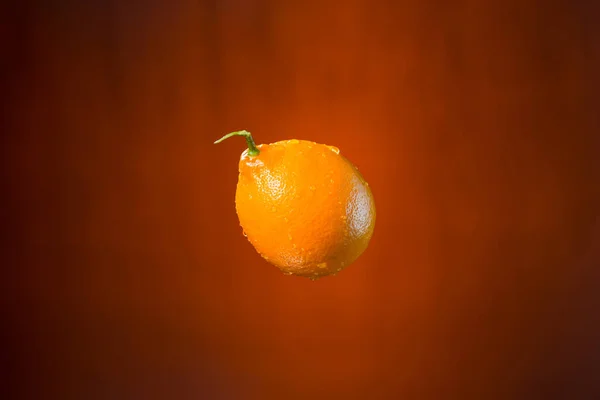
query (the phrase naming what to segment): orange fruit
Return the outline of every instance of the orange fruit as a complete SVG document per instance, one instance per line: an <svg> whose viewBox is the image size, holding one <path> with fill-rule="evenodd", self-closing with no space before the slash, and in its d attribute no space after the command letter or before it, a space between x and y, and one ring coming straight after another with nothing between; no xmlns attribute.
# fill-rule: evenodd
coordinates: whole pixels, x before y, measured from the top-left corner
<svg viewBox="0 0 600 400"><path fill-rule="evenodd" d="M260 255L287 275L293 274L314 279L335 274L351 264L366 250L373 233L376 214L374 199L368 184L351 162L341 155L336 147L295 139L256 146L250 133L245 130L231 133L216 141L218 143L232 136L244 136L249 147L242 153L239 165L239 174L235 200L236 209L243 232Z"/></svg>

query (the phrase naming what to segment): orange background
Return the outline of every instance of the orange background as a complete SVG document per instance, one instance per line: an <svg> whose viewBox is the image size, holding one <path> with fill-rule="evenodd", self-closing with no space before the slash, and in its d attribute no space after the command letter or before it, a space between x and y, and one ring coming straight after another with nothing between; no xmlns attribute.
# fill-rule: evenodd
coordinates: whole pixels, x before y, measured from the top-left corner
<svg viewBox="0 0 600 400"><path fill-rule="evenodd" d="M600 253L599 216L599 110L600 30L594 25L599 11L580 2L500 1L296 1L238 0L166 2L101 1L18 3L9 8L0 33L4 65L9 74L2 90L5 99L2 140L3 297L6 386L14 397L44 399L512 399L600 397L597 368L600 361L598 302ZM251 130L260 144L294 137L334 145L360 168L373 190L379 216L368 252L339 276L315 281L284 276L261 259L242 235L234 209L237 163L245 142L240 139L212 145L224 133L241 129Z"/></svg>

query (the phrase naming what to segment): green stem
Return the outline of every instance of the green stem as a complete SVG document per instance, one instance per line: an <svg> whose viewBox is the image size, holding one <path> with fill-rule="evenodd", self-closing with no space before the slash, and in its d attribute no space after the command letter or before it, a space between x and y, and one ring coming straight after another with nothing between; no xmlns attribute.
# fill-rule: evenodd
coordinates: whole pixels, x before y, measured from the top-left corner
<svg viewBox="0 0 600 400"><path fill-rule="evenodd" d="M257 147L251 135L251 133L245 130L240 131L232 132L224 136L218 140L213 143L217 144L233 136L244 136L246 140L248 147L248 155L253 157L259 155L260 151Z"/></svg>

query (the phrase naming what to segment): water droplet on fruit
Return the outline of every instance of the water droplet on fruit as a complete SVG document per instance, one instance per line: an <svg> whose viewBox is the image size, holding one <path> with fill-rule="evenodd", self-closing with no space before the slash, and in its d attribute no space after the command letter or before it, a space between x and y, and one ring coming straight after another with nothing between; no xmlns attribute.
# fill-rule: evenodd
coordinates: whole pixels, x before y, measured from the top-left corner
<svg viewBox="0 0 600 400"><path fill-rule="evenodd" d="M284 275L288 276L292 275L292 272L283 272Z"/></svg>
<svg viewBox="0 0 600 400"><path fill-rule="evenodd" d="M344 215L340 217L342 218L341 219L345 221L347 218L348 217Z"/></svg>
<svg viewBox="0 0 600 400"><path fill-rule="evenodd" d="M332 179L330 179L330 183L333 184L334 182L334 180Z"/></svg>
<svg viewBox="0 0 600 400"><path fill-rule="evenodd" d="M292 240L293 239L291 234L289 232L288 234L288 238L291 242Z"/></svg>
<svg viewBox="0 0 600 400"><path fill-rule="evenodd" d="M317 267L322 269L327 268L327 264L326 262L322 262L324 263L317 264Z"/></svg>
<svg viewBox="0 0 600 400"><path fill-rule="evenodd" d="M283 218L284 222L288 223L286 222L288 222L288 218L286 217Z"/></svg>
<svg viewBox="0 0 600 400"><path fill-rule="evenodd" d="M252 194L248 194L248 198L251 199L253 198Z"/></svg>
<svg viewBox="0 0 600 400"><path fill-rule="evenodd" d="M298 246L294 243L293 242L292 246L295 250L297 247Z"/></svg>
<svg viewBox="0 0 600 400"><path fill-rule="evenodd" d="M247 237L247 234L244 230L242 233L244 237Z"/></svg>
<svg viewBox="0 0 600 400"><path fill-rule="evenodd" d="M345 266L345 262L341 262L340 264L342 267Z"/></svg>
<svg viewBox="0 0 600 400"><path fill-rule="evenodd" d="M319 277L317 276L314 276L310 277L310 279L311 281L315 281L319 279Z"/></svg>
<svg viewBox="0 0 600 400"><path fill-rule="evenodd" d="M298 144L299 142L300 141L296 139L292 139L288 141L288 143L293 144Z"/></svg>
<svg viewBox="0 0 600 400"><path fill-rule="evenodd" d="M340 151L339 148L338 148L334 146L328 146L329 149L336 154L339 154Z"/></svg>
<svg viewBox="0 0 600 400"><path fill-rule="evenodd" d="M316 189L316 187L312 185L308 188L312 191L315 191Z"/></svg>
<svg viewBox="0 0 600 400"><path fill-rule="evenodd" d="M271 207L271 212L276 212L277 210L278 209L274 206Z"/></svg>

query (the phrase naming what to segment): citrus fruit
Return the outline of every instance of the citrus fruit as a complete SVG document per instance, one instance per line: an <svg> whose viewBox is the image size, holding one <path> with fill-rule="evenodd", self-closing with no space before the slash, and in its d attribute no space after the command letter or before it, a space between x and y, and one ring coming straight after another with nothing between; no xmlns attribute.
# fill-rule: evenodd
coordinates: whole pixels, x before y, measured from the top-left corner
<svg viewBox="0 0 600 400"><path fill-rule="evenodd" d="M244 234L260 255L287 275L296 275L314 279L335 274L351 264L366 250L373 233L376 214L374 200L368 184L353 164L341 155L338 148L308 141L295 139L276 142L271 144L256 145L250 133L245 130L231 133L216 141L218 143L233 136L245 137L248 147L242 154L239 164L239 174L235 198L236 209Z"/></svg>

